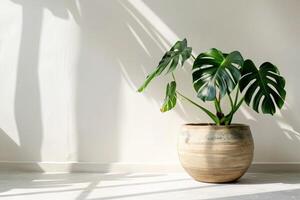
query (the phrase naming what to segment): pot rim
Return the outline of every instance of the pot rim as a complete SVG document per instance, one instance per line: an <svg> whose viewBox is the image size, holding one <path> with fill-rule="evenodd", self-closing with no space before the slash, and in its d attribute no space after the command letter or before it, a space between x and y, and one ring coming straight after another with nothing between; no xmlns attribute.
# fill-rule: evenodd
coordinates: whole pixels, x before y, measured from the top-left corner
<svg viewBox="0 0 300 200"><path fill-rule="evenodd" d="M228 125L217 125L213 123L186 123L188 124L184 124L181 126L188 128L202 128L200 127L205 128L222 128L220 129L225 128L249 128L249 125L239 123L235 123Z"/></svg>

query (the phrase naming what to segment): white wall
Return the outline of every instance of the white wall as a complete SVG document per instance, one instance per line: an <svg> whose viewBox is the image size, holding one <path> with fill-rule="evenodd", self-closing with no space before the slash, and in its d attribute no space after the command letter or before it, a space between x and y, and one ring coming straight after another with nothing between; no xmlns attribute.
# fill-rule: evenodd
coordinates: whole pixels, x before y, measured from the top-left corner
<svg viewBox="0 0 300 200"><path fill-rule="evenodd" d="M225 51L240 50L245 57L251 58L259 64L266 60L278 65L287 82L287 106L282 112L274 117L258 115L245 106L238 114L234 121L250 124L256 143L255 162L300 162L300 108L297 103L300 97L297 80L300 74L299 66L300 60L300 0L266 0L262 1L234 0L221 1L215 0L198 1L160 0L126 0L122 1L106 0L0 0L0 161L88 162L105 163L177 163L176 146L176 138L181 124L187 122L209 122L208 118L194 107L183 102L175 111L164 114L160 113L159 108L164 96L165 84L168 80L158 78L144 94L138 94L135 89L143 82L145 75L154 68L165 50L175 41L186 37L196 53L215 46ZM185 70L177 72L180 89L190 96L194 96L190 78L190 66L186 65Z"/></svg>

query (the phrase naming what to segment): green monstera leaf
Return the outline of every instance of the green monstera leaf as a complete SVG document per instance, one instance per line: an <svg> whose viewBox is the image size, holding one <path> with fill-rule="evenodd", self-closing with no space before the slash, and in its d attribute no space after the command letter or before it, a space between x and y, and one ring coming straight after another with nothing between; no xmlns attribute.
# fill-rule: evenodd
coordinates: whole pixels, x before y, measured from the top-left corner
<svg viewBox="0 0 300 200"><path fill-rule="evenodd" d="M222 98L228 91L230 93L235 87L239 80L241 75L239 70L243 63L243 58L239 52L235 51L229 54L223 54L220 50L213 48L206 52L199 55L196 59L193 66L193 74L192 72L194 88L197 92L197 96L204 101L211 101L216 100L217 88L219 91Z"/></svg>
<svg viewBox="0 0 300 200"><path fill-rule="evenodd" d="M259 112L259 106L263 113L273 115L276 111L276 104L278 108L282 108L284 104L286 93L285 88L284 90L285 84L285 80L280 74L276 66L268 62L263 63L258 70L251 60L246 60L241 71L242 78L239 83L240 89L241 92L245 91L245 100L246 104L250 106L257 112Z"/></svg>
<svg viewBox="0 0 300 200"><path fill-rule="evenodd" d="M156 69L152 73L148 75L145 81L142 86L138 89L138 92L142 92L154 78L162 74L162 72L167 70L167 73L173 72L180 62L181 66L183 65L186 60L190 58L192 52L192 48L187 46L187 40L185 39L181 41L177 41L171 49L165 53Z"/></svg>
<svg viewBox="0 0 300 200"><path fill-rule="evenodd" d="M164 103L161 108L161 112L166 112L170 110L175 107L177 100L176 87L176 83L175 81L171 81L173 82L167 84L166 92L166 96L164 102Z"/></svg>

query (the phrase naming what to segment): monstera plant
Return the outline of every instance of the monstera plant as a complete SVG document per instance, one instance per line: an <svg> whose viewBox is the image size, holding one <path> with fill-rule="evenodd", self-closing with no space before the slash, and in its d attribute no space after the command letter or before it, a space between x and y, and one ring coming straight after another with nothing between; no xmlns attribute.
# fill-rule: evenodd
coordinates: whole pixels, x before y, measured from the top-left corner
<svg viewBox="0 0 300 200"><path fill-rule="evenodd" d="M162 113L175 108L178 98L186 100L204 112L211 118L214 123L196 123L184 124L178 140L178 153L180 161L184 169L197 181L210 182L229 182L237 180L247 171L253 159L254 145L252 136L249 125L239 124L233 124L232 120L237 111L244 102L255 111L273 115L279 109L283 107L286 95L285 86L285 80L280 74L277 67L273 64L269 62L265 62L258 67L249 59L245 60L239 51L223 52L215 48L209 49L208 51L201 53L196 57L192 54L192 48L187 45L187 39L175 43L171 49L165 53L158 65L153 72L148 75L144 83L137 91L143 92L152 80L157 77L166 74L172 76L172 81L167 84L165 100L161 108ZM192 59L192 66L191 73L193 82L192 84L198 98L202 102L214 104L215 110L214 112L187 97L177 89L177 83L174 72L180 67L184 65L186 61ZM227 103L226 110L221 102Z"/></svg>
<svg viewBox="0 0 300 200"><path fill-rule="evenodd" d="M277 67L270 62L266 62L257 68L253 62L249 59L244 60L240 52L236 51L229 53L225 53L215 48L209 49L208 51L201 53L196 57L192 55L192 48L187 46L187 39L175 43L171 49L165 53L155 70L147 76L145 82L137 91L143 92L148 85L154 78L164 74L169 74L173 77L173 81L167 84L165 100L161 108L162 113L172 109L176 106L177 98L181 97L196 106L207 114L213 120L216 125L227 125L231 124L234 115L244 102L255 110L255 111L273 115L276 111L276 106L280 109L284 104L286 93L285 88L285 80L280 74ZM178 66L183 66L185 62L191 58L194 60L191 72L193 81L193 86L198 98L204 102L213 102L215 107L215 112L209 110L187 97L177 90L177 84L174 73ZM224 113L220 102L226 97L229 99L231 109L228 113Z"/></svg>

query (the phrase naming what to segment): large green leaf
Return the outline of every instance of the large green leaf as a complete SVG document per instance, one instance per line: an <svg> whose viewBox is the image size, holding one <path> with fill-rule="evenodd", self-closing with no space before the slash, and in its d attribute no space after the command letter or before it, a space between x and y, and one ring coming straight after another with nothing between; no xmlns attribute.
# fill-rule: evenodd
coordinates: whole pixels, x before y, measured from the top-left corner
<svg viewBox="0 0 300 200"><path fill-rule="evenodd" d="M240 90L242 93L245 89L245 101L249 107L252 101L252 108L257 112L259 112L259 105L263 113L272 115L276 112L275 103L279 109L283 107L286 94L285 88L284 90L285 84L285 80L280 74L276 66L268 62L263 63L258 70L251 60L246 60L241 70L242 77L239 83Z"/></svg>
<svg viewBox="0 0 300 200"><path fill-rule="evenodd" d="M182 66L186 60L191 57L192 48L187 46L187 40L185 39L181 41L177 41L171 49L165 53L158 65L156 69L150 74L147 76L145 81L142 86L137 91L142 92L148 85L152 80L154 78L162 74L162 72L166 70L167 68L167 73L173 72L175 70L179 62Z"/></svg>
<svg viewBox="0 0 300 200"><path fill-rule="evenodd" d="M217 49L213 48L206 52L199 55L196 59L193 66L193 83L198 97L204 101L210 101L215 100L218 89L222 98L228 91L230 93L236 86L240 78L240 73L239 69L243 64L243 59L241 55L237 50L229 54L224 54Z"/></svg>
<svg viewBox="0 0 300 200"><path fill-rule="evenodd" d="M165 112L170 110L175 107L177 100L176 87L176 83L177 82L173 81L172 82L167 84L166 93L166 95L164 103L161 108L161 112Z"/></svg>

